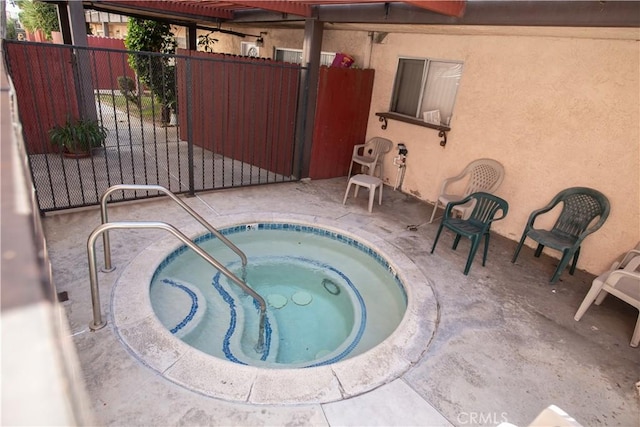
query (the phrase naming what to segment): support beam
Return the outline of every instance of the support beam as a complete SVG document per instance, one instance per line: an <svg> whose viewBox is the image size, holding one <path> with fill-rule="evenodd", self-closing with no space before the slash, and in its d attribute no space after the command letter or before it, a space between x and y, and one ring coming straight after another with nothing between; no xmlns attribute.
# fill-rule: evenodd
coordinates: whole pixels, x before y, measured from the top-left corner
<svg viewBox="0 0 640 427"><path fill-rule="evenodd" d="M191 25L187 27L187 49L189 50L196 51L197 49L197 42L198 44L197 35L197 28L195 25Z"/></svg>
<svg viewBox="0 0 640 427"><path fill-rule="evenodd" d="M72 45L72 40L70 22L68 11L66 4L56 3L59 26L62 37L63 43L68 45Z"/></svg>
<svg viewBox="0 0 640 427"><path fill-rule="evenodd" d="M67 1L67 7L69 20L71 31L72 42L74 46L88 47L87 30L87 26L83 6L81 2L73 1Z"/></svg>
<svg viewBox="0 0 640 427"><path fill-rule="evenodd" d="M90 58L88 48L87 27L83 6L81 2L73 1L67 1L67 7L70 25L72 42L75 47L82 47L79 49L74 49L76 59L74 63L76 79L76 84L78 100L78 105L80 109L80 114L83 119L96 120L97 116L93 84L91 73Z"/></svg>
<svg viewBox="0 0 640 427"><path fill-rule="evenodd" d="M7 23L6 6L6 2L2 1L0 5L0 38L5 40L6 36Z"/></svg>
<svg viewBox="0 0 640 427"><path fill-rule="evenodd" d="M296 146L294 161L294 170L301 170L301 178L309 177L313 139L317 98L320 62L324 23L313 19L306 19L305 24L302 58L302 63L308 67L302 74L301 85L302 89L299 100Z"/></svg>

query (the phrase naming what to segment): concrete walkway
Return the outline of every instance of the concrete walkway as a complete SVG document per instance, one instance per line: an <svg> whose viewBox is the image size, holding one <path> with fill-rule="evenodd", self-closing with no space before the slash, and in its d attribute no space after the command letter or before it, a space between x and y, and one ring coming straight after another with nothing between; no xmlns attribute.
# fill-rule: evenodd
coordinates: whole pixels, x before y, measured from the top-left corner
<svg viewBox="0 0 640 427"><path fill-rule="evenodd" d="M580 322L572 320L594 277L578 270L574 277L565 272L555 286L547 284L555 267L555 259L545 256L534 258L532 249L524 248L516 265L509 262L516 243L494 234L485 268L479 253L467 277L462 274L469 247L463 239L457 251L451 250L452 235L444 233L433 255L429 253L438 224L424 224L431 213L431 206L386 187L382 206L374 205L372 213L368 213L366 191L342 204L347 178L289 183L205 193L184 200L206 218L240 215L250 212L273 213L275 218L292 214L316 216L339 222L351 230L362 230L375 235L404 252L430 280L438 302L438 321L432 341L424 343L424 353L418 362L394 380L367 393L344 400L320 404L288 405L252 405L203 396L164 379L130 355L116 338L110 324L95 333L88 330L91 312L86 249L86 239L100 221L100 210L92 209L48 215L43 221L58 292L67 291L70 300L63 302L95 417L100 425L320 425L403 425L495 425L505 422L526 426L547 406L556 404L583 425L637 426L640 419L640 402L635 384L640 380L640 350L629 346L638 311L610 296L601 306L592 306ZM110 289L122 269L142 250L167 236L159 231L136 230L112 232L113 263L119 268L113 273L99 275L103 311L108 313ZM110 220L145 220L166 221L179 227L192 225L194 220L165 198L111 206ZM408 225L419 225L414 231Z"/></svg>

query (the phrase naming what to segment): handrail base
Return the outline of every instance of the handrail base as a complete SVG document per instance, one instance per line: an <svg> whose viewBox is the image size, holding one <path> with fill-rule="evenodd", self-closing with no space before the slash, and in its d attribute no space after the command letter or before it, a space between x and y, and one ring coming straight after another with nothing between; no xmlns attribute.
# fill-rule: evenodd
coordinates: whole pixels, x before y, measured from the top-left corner
<svg viewBox="0 0 640 427"><path fill-rule="evenodd" d="M101 329L105 327L107 323L106 321L102 321L101 323L97 325L95 323L91 323L90 322L89 327L91 331L96 331Z"/></svg>

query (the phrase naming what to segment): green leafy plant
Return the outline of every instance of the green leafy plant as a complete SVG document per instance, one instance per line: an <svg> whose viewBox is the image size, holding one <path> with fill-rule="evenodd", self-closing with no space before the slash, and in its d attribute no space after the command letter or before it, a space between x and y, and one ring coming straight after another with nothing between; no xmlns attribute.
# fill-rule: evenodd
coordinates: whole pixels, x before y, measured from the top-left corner
<svg viewBox="0 0 640 427"><path fill-rule="evenodd" d="M176 99L175 65L172 57L165 54L174 54L178 46L169 24L151 20L147 20L131 17L128 21L128 33L125 39L125 45L128 50L138 52L129 54L128 59L129 64L136 72L141 82L151 90L161 104L163 111L163 121L168 122L171 109L175 111L177 106ZM165 55L153 54L160 53Z"/></svg>
<svg viewBox="0 0 640 427"><path fill-rule="evenodd" d="M59 26L57 10L57 5L42 1L24 0L16 0L15 3L21 10L19 17L21 24L29 31L34 32L41 29L45 34L48 40L51 40L51 31L59 31Z"/></svg>
<svg viewBox="0 0 640 427"><path fill-rule="evenodd" d="M120 92L128 101L134 103L141 110L141 97L136 87L135 81L131 78L127 76L118 76L117 80Z"/></svg>
<svg viewBox="0 0 640 427"><path fill-rule="evenodd" d="M218 39L212 37L213 32L210 32L210 33L203 35L198 36L198 46L202 47L202 49L206 52L213 52L213 45L219 41Z"/></svg>
<svg viewBox="0 0 640 427"><path fill-rule="evenodd" d="M49 130L49 136L52 144L63 149L63 152L78 155L90 155L91 149L101 147L108 134L108 130L103 126L94 120L79 119L75 120L68 118L64 125L58 125Z"/></svg>

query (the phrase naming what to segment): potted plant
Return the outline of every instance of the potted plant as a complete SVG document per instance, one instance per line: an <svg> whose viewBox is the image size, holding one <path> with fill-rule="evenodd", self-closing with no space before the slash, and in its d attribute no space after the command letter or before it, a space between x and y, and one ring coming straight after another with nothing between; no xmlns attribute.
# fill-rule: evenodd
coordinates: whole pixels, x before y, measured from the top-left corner
<svg viewBox="0 0 640 427"><path fill-rule="evenodd" d="M63 125L58 125L49 130L49 134L52 144L62 149L63 155L74 158L87 157L91 155L91 150L95 148L102 147L107 135L107 129L94 120L82 119L73 120L69 117Z"/></svg>

